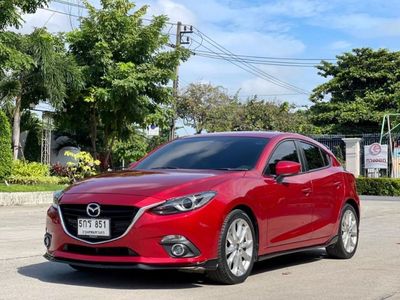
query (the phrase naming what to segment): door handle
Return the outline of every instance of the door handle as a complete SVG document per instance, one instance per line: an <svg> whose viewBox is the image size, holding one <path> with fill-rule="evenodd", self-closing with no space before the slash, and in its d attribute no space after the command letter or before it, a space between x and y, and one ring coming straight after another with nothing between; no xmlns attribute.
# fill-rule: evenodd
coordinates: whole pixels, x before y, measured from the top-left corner
<svg viewBox="0 0 400 300"><path fill-rule="evenodd" d="M341 181L337 181L332 184L338 189L341 187L342 183Z"/></svg>
<svg viewBox="0 0 400 300"><path fill-rule="evenodd" d="M313 190L310 188L305 188L301 190L307 197L311 192Z"/></svg>

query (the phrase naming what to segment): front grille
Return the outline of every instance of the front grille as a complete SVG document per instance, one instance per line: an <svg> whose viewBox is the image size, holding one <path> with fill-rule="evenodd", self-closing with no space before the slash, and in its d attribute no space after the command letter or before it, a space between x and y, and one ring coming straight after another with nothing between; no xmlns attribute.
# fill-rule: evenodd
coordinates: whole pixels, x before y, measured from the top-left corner
<svg viewBox="0 0 400 300"><path fill-rule="evenodd" d="M86 255L101 256L137 256L137 255L134 251L129 248L123 247L89 247L77 245L67 244L63 247L63 251L67 252Z"/></svg>
<svg viewBox="0 0 400 300"><path fill-rule="evenodd" d="M121 235L125 233L139 209L135 207L131 206L100 205L101 209L100 215L96 218L105 218L110 219L110 237L83 237L79 236L79 238L89 242L98 242L116 238L120 237ZM62 204L60 207L65 226L68 232L73 236L77 237L77 218L90 218L86 212L87 204Z"/></svg>

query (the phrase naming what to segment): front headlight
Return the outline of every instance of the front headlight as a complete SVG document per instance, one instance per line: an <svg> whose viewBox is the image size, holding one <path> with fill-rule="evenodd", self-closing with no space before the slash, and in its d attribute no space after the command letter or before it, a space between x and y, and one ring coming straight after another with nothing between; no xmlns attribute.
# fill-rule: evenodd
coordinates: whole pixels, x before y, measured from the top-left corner
<svg viewBox="0 0 400 300"><path fill-rule="evenodd" d="M57 209L59 204L59 202L64 192L62 190L58 190L53 193L53 202L52 206Z"/></svg>
<svg viewBox="0 0 400 300"><path fill-rule="evenodd" d="M171 199L160 205L152 209L152 213L153 212L160 215L166 215L190 211L198 208L203 206L207 203L212 199L213 199L216 194L217 193L212 191L203 192L199 193Z"/></svg>

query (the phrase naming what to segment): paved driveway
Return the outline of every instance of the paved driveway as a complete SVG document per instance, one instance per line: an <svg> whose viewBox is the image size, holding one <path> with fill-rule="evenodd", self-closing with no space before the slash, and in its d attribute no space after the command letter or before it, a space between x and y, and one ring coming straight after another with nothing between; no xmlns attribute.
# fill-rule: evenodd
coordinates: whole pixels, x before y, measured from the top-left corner
<svg viewBox="0 0 400 300"><path fill-rule="evenodd" d="M73 300L102 299L150 299L154 300L165 299L299 299L400 299L400 201L380 201L368 200L362 203L361 237L358 251L352 260L334 260L326 257L324 250L319 250L290 255L265 261L257 264L252 274L244 284L233 286L221 286L205 281L201 275L167 271L148 272L140 271L108 272L104 271L92 274L77 272L65 265L47 262L42 256L44 249L42 242L46 206L26 207L0 207L0 299L64 299Z"/></svg>

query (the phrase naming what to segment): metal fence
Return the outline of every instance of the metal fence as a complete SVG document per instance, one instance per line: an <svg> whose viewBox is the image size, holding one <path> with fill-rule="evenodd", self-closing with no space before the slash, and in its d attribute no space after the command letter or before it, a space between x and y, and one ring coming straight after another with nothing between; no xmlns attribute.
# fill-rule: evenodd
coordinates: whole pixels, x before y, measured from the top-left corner
<svg viewBox="0 0 400 300"><path fill-rule="evenodd" d="M339 134L333 135L311 135L310 137L314 139L323 144L331 150L340 161L346 161L346 146L342 138L361 138L360 145L360 163L361 171L363 176L367 176L367 171L364 167L364 146L373 144L374 143L379 143L381 138L381 133L368 133L370 134L354 135L343 135ZM400 133L394 134L392 132L392 147L387 147L392 150L394 146L400 145ZM389 176L392 166L391 155L389 155L388 162L390 167L386 170L380 170L381 176ZM382 137L382 144L389 144L389 140L387 135Z"/></svg>

